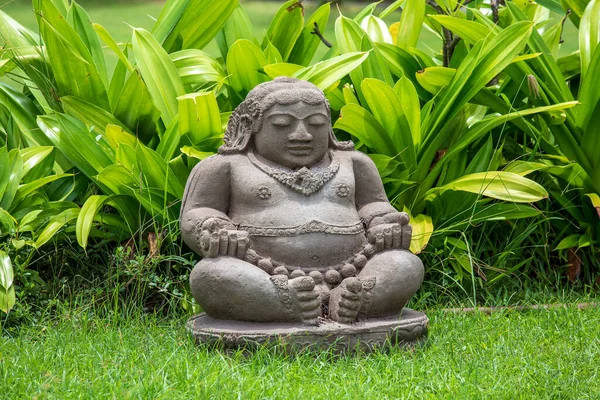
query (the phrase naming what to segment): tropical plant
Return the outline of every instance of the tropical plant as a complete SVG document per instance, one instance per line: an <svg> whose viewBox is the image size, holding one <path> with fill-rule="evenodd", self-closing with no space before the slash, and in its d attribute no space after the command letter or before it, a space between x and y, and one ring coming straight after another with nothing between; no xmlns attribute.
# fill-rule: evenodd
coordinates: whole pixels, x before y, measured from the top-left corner
<svg viewBox="0 0 600 400"><path fill-rule="evenodd" d="M578 106L559 68L573 59L557 61L550 51L556 49L562 25L557 24L541 36L533 22L531 5L511 3L490 15L481 12L482 2L446 4L416 0L396 1L377 14L378 2L367 5L353 19L340 15L335 22L335 41L330 42L323 36L330 16L330 3L323 4L305 19L303 2L292 0L282 3L263 37L256 36L250 19L238 0L168 0L151 31L133 27L130 42L118 44L104 27L93 23L81 5L67 0L33 0L40 35L28 30L0 10L0 34L6 43L1 53L0 72L15 83L0 86L0 118L8 147L22 150L35 146L56 147L52 174L73 173L70 198L82 205L74 218L76 239L85 249L91 236L119 241L135 233L173 231L176 238L179 203L189 171L199 160L216 153L230 113L254 86L278 76L291 76L311 81L324 90L331 105L337 134L354 139L358 148L371 156L384 179L386 190L394 205L412 214L415 232L412 250L421 252L431 239L454 263L458 274L474 275L466 233L472 224L537 217L542 213L530 204L551 195L563 202L574 200L555 196L563 181L545 188L525 176L533 172L584 171L588 178L581 178L582 194L594 195L596 163L582 140L594 137L593 123L580 116L583 125L576 126ZM432 55L415 48L423 25L444 39L443 52ZM105 51L114 53L119 60L113 72L107 70ZM402 6L400 22L388 26L383 20ZM213 38L218 42L220 57L202 50ZM319 46L329 46L325 55L314 61ZM588 62L592 77L597 56ZM579 167L559 163L574 159Z"/></svg>

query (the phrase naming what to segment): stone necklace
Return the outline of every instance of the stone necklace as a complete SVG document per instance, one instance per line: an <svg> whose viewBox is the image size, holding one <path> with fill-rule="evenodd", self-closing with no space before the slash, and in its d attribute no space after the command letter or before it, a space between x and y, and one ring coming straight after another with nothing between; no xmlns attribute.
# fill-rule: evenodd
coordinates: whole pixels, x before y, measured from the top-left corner
<svg viewBox="0 0 600 400"><path fill-rule="evenodd" d="M315 173L305 166L297 170L293 170L283 167L272 167L258 160L251 149L248 153L248 157L252 164L265 173L291 189L305 196L309 196L317 192L329 181L335 176L339 169L339 163L330 150L329 154L331 161L330 165L324 169L318 168L325 163L325 159L314 166L319 170Z"/></svg>

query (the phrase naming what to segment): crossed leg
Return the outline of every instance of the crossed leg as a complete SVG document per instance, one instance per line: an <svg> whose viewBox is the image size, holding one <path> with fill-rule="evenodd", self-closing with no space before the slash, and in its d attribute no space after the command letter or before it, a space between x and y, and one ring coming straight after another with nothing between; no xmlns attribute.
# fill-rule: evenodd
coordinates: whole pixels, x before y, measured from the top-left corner
<svg viewBox="0 0 600 400"><path fill-rule="evenodd" d="M319 294L315 289L315 281L310 277L306 276L290 279L283 275L271 276L257 267L245 261L233 257L221 256L222 257L204 259L197 263L190 276L190 286L193 296L209 316L219 319L261 322L280 322L301 321L307 324L316 324L321 309Z"/></svg>
<svg viewBox="0 0 600 400"><path fill-rule="evenodd" d="M421 285L424 275L424 267L419 258L406 250L390 250L375 255L366 265L357 277L347 278L337 287L331 291L329 306L330 317L336 321L343 323L351 323L359 319L365 319L393 315L399 313Z"/></svg>

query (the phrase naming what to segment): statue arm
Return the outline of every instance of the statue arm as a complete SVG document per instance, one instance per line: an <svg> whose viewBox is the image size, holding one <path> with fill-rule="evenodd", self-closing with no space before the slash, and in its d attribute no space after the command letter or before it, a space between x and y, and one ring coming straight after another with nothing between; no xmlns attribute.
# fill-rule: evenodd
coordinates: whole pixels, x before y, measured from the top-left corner
<svg viewBox="0 0 600 400"><path fill-rule="evenodd" d="M196 252L200 254L199 236L203 229L207 229L207 225L214 224L231 225L230 219L227 214L230 200L230 166L227 159L222 156L214 156L200 162L192 171L186 185L181 209L180 220L182 235L187 245Z"/></svg>
<svg viewBox="0 0 600 400"><path fill-rule="evenodd" d="M383 217L390 214L398 214L398 212L389 202L386 195L381 178L375 165L371 159L363 153L358 151L353 151L353 166L356 185L355 196L356 205L359 215L369 229L373 222L378 220L378 217Z"/></svg>

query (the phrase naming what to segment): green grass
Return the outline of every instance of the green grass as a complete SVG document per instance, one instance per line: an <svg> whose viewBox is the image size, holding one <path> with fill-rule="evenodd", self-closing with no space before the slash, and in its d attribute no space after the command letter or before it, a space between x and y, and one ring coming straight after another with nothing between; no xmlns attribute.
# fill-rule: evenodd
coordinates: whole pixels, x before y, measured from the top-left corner
<svg viewBox="0 0 600 400"><path fill-rule="evenodd" d="M97 314L90 308L62 309L53 319L22 327L11 335L5 331L0 340L0 385L2 398L332 398L578 398L598 398L600 391L597 363L600 358L600 308L580 309L570 307L545 311L504 311L493 314L449 314L438 309L427 312L431 320L430 335L426 346L409 351L394 349L390 353L337 357L326 354L306 354L290 357L264 349L245 355L241 352L228 352L196 346L184 329L185 318L134 314L127 317L104 312Z"/></svg>

